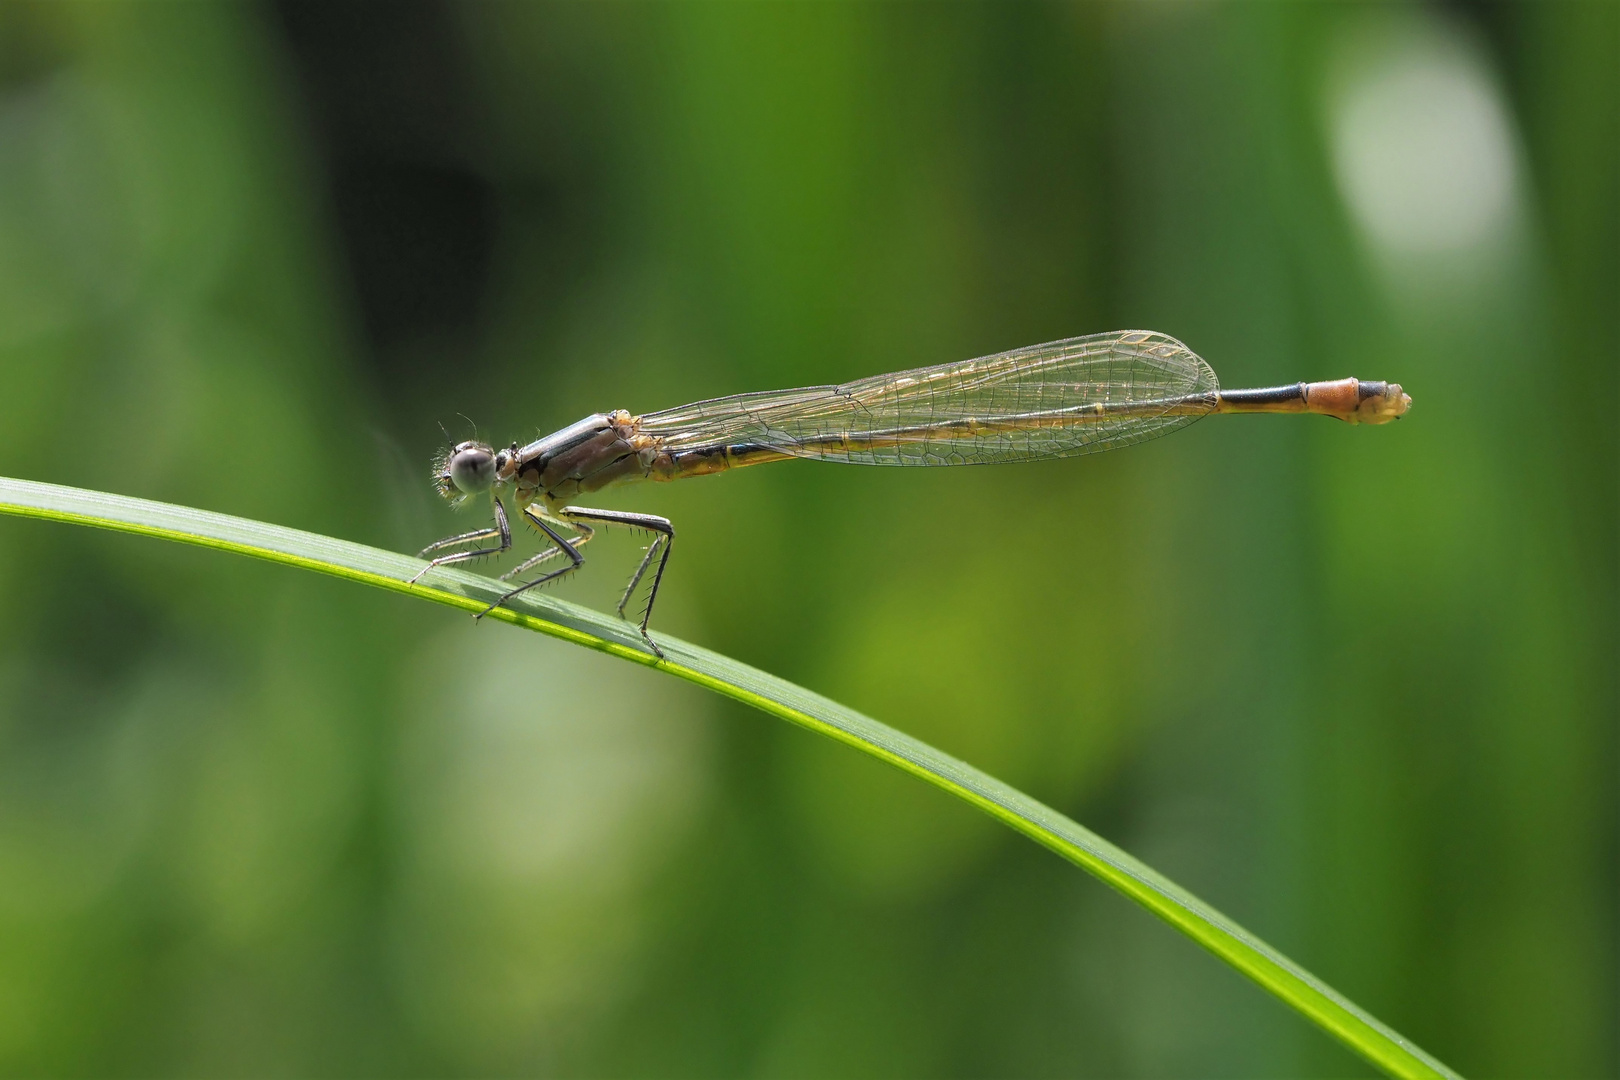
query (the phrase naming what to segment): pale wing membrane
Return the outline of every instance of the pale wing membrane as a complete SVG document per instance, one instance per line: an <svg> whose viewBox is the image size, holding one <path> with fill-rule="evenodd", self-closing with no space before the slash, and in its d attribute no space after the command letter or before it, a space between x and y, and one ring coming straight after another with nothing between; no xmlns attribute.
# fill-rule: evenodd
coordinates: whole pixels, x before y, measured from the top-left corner
<svg viewBox="0 0 1620 1080"><path fill-rule="evenodd" d="M674 452L718 445L766 447L792 456L861 464L940 465L1013 462L1098 452L1145 441L1185 426L1216 408L1218 381L1207 363L1175 339L1151 332L1127 331L1065 340L961 362L871 377L844 384L716 398L641 417L640 429Z"/></svg>

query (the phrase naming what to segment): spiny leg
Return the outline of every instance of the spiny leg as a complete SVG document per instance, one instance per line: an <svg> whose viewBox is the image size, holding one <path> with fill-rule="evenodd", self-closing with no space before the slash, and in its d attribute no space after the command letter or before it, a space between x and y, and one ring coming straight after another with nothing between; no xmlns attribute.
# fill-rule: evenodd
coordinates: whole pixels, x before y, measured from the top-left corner
<svg viewBox="0 0 1620 1080"><path fill-rule="evenodd" d="M621 618L625 617L624 610L644 576L653 559L668 542L669 537L660 533L645 550L644 556L629 582L616 608L616 612ZM661 562L659 575L655 575L655 583L652 591L655 595L657 586L656 582L662 571ZM650 594L648 605L650 609L652 597ZM644 618L651 613L644 611Z"/></svg>
<svg viewBox="0 0 1620 1080"><path fill-rule="evenodd" d="M536 516L544 518L553 524L563 525L582 534L570 540L572 547L577 551L595 536L594 528L579 523L565 522L546 514L542 511L536 511L531 508L525 508L525 520L538 529L533 520ZM508 580L516 577L539 564L564 553L561 549L555 546L549 546L501 576L501 580Z"/></svg>
<svg viewBox="0 0 1620 1080"><path fill-rule="evenodd" d="M424 557L430 552L459 543L474 542L499 537L499 546L492 548L481 548L454 553L433 559L407 583L414 584L435 567L457 563L487 555L497 555L509 550L512 542L508 519L502 503L498 497L493 500L496 527L473 531L441 540L430 545L421 552L418 557Z"/></svg>
<svg viewBox="0 0 1620 1080"><path fill-rule="evenodd" d="M618 606L618 612L623 618L625 606L656 556L661 553L638 628L644 639L655 654L662 658L664 654L647 632L651 614L670 553L675 532L669 519L654 515L570 506L558 512L571 524L580 519L645 529L660 534L649 547L640 565L631 580Z"/></svg>
<svg viewBox="0 0 1620 1080"><path fill-rule="evenodd" d="M534 507L530 506L524 509L525 516L551 540L561 552L571 558L571 564L542 575L505 593L475 617L481 618L519 594L546 583L579 568L585 561L575 547L549 524ZM541 556L535 556L527 565L532 565L541 561Z"/></svg>
<svg viewBox="0 0 1620 1080"><path fill-rule="evenodd" d="M499 537L499 529L492 526L441 539L427 546L418 553L418 558L426 558L429 553L455 544Z"/></svg>

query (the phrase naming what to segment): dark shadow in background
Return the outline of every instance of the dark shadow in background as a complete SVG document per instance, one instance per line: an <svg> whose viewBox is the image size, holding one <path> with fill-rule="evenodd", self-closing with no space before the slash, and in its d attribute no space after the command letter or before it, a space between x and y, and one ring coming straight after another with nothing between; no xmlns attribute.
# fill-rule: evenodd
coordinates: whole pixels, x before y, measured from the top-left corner
<svg viewBox="0 0 1620 1080"><path fill-rule="evenodd" d="M368 346L366 360L385 400L397 379L415 385L432 375L420 368L430 354L401 346L421 338L465 343L476 335L482 300L489 281L498 217L496 186L478 166L484 130L459 35L448 7L433 0L404 0L388 4L279 0L270 7L291 59L303 116L321 169L331 216Z"/></svg>

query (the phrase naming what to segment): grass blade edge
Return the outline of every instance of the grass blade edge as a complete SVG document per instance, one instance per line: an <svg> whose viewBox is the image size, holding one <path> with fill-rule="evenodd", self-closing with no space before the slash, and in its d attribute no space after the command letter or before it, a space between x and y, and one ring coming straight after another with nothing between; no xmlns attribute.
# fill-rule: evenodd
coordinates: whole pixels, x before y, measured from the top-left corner
<svg viewBox="0 0 1620 1080"><path fill-rule="evenodd" d="M495 609L490 617L656 668L853 747L951 793L1067 859L1165 921L1244 974L1388 1074L1400 1077L1452 1077L1458 1075L1227 917L1067 817L934 748L805 689L705 649L659 635L667 657L663 662L648 652L633 629L615 619L559 600L525 594L514 607ZM191 508L30 481L0 478L0 513L124 532L222 550L314 571L473 611L482 611L501 591L495 580L456 570L435 571L430 585L405 581L423 564L417 559L324 536Z"/></svg>

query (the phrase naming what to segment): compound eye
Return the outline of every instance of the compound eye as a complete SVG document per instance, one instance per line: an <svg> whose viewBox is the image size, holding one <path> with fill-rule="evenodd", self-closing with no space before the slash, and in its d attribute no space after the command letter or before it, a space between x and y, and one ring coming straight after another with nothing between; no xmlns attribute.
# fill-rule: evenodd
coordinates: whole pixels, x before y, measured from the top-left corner
<svg viewBox="0 0 1620 1080"><path fill-rule="evenodd" d="M450 480L458 490L465 494L474 494L491 488L495 478L495 462L493 453L487 448L480 446L468 446L463 444L452 456L447 469Z"/></svg>

